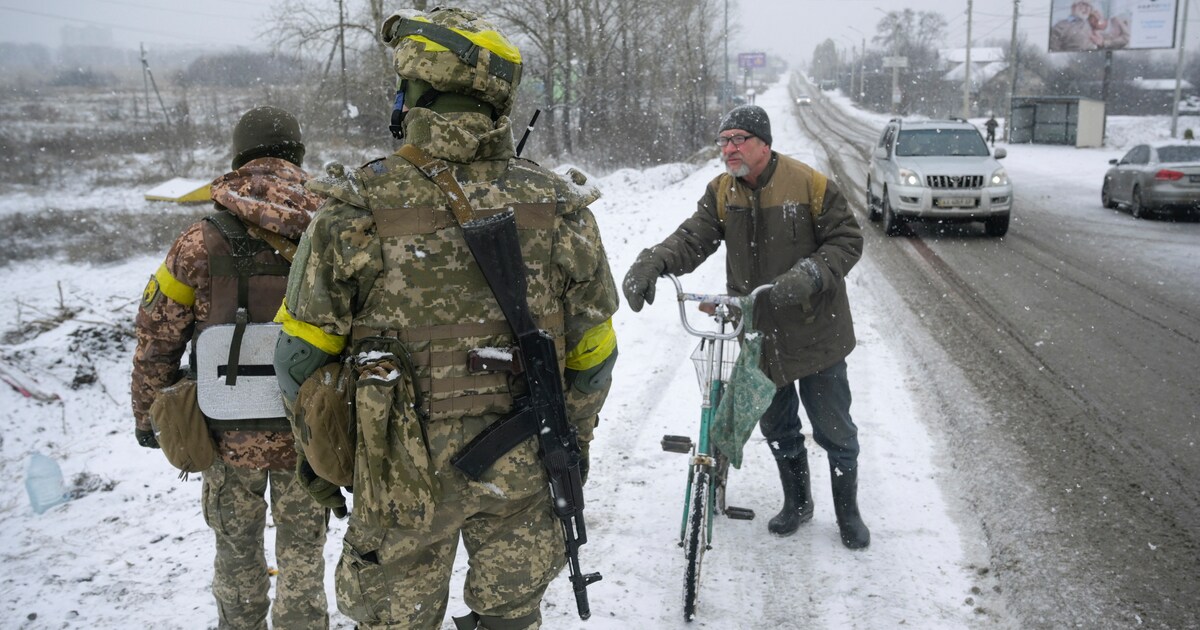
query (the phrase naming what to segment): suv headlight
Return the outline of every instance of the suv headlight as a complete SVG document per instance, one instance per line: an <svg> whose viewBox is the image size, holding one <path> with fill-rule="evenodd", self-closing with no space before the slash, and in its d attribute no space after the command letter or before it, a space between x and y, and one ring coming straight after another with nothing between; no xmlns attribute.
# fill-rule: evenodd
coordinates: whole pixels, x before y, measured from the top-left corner
<svg viewBox="0 0 1200 630"><path fill-rule="evenodd" d="M1003 186L1009 184L1009 181L1006 172L1004 168L999 168L991 176L989 182L991 186Z"/></svg>
<svg viewBox="0 0 1200 630"><path fill-rule="evenodd" d="M898 170L899 183L906 186L921 186L922 182L920 176L915 172L909 169L903 168Z"/></svg>

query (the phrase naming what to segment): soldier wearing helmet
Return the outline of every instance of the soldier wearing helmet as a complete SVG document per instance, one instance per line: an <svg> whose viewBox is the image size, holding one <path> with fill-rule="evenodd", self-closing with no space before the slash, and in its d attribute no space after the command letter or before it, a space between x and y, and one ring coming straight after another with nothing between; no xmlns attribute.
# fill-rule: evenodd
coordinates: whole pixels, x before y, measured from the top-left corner
<svg viewBox="0 0 1200 630"><path fill-rule="evenodd" d="M494 462L476 482L450 462L466 444L511 410L524 385L511 329L466 241L452 208L456 201L434 178L453 177L477 216L514 212L528 281L528 304L538 327L553 336L566 388L567 417L586 446L609 387L617 345L611 322L618 300L595 218L588 206L600 195L579 172L569 181L515 155L510 119L522 67L519 50L480 14L442 8L421 15L393 15L382 24L382 38L393 50L399 86L392 131L406 143L394 154L352 170L331 168L331 177L309 184L330 196L303 238L289 282L274 366L284 392L304 414L306 391L329 381L330 366L339 360L354 381L345 388L354 405L352 508L336 578L339 609L363 628L440 628L445 615L452 567L460 538L471 559L463 598L471 613L455 619L459 628L519 629L540 627L540 601L564 562L562 533L552 511L536 437L525 439ZM344 495L310 465L298 471L316 497L330 506L344 506ZM305 452L320 440L310 430Z"/></svg>
<svg viewBox="0 0 1200 630"><path fill-rule="evenodd" d="M137 343L132 372L132 403L137 441L144 447L159 448L160 435L151 427L151 406L164 388L179 383L196 387L196 350L221 328L269 325L283 298L289 259L285 252L294 247L320 203L320 197L302 187L308 176L301 167L305 151L298 121L285 110L267 106L251 109L240 118L233 131L233 170L215 179L210 188L217 212L189 226L172 244L165 259L148 283L135 322ZM221 628L267 628L268 610L275 628L328 629L323 557L327 513L294 478L296 451L287 419L240 416L234 423L218 417L204 417L200 433L207 431L215 461L202 472L202 503L204 519L215 534L216 550L212 588ZM275 556L278 569L273 606L268 594L271 584L263 548L268 495L275 528ZM189 348L190 374L180 374L180 359ZM161 434L163 448L170 453L172 433ZM225 358L234 343L214 350ZM245 358L241 347L233 355Z"/></svg>

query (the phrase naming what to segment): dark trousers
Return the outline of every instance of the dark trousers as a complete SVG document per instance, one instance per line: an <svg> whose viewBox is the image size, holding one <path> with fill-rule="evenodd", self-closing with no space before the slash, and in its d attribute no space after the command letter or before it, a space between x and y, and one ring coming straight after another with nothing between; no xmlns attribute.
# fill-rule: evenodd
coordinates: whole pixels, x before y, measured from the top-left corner
<svg viewBox="0 0 1200 630"><path fill-rule="evenodd" d="M772 402L760 420L760 429L776 459L799 457L806 454L798 405L802 402L811 425L814 439L827 453L831 463L846 471L856 470L859 447L856 427L850 415L851 396L845 360L827 369L800 379L794 383L777 390Z"/></svg>

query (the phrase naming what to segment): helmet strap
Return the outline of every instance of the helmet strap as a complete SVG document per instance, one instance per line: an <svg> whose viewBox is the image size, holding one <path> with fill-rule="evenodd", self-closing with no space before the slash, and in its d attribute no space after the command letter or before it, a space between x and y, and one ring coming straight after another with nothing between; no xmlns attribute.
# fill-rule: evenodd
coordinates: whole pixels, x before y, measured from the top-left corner
<svg viewBox="0 0 1200 630"><path fill-rule="evenodd" d="M403 121L405 117L404 105L405 95L408 84L407 80L400 80L398 84L390 120L389 129L393 137L397 139L404 139L404 134Z"/></svg>

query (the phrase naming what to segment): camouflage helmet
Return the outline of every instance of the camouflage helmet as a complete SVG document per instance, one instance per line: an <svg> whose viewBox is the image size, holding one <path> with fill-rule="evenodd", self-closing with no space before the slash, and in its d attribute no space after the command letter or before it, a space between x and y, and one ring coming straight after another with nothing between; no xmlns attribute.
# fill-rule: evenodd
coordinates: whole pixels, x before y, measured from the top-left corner
<svg viewBox="0 0 1200 630"><path fill-rule="evenodd" d="M294 163L298 166L302 165L305 150L298 121L292 114L280 108L269 106L259 106L248 111L240 118L233 131L233 154L232 164L234 171L252 160L264 157L278 157Z"/></svg>
<svg viewBox="0 0 1200 630"><path fill-rule="evenodd" d="M381 28L381 39L394 49L394 64L397 74L403 79L415 79L427 82L438 91L465 95L492 105L498 115L506 116L511 113L522 70L520 51L489 22L477 13L453 8L439 8L425 15L397 12L385 20Z"/></svg>

